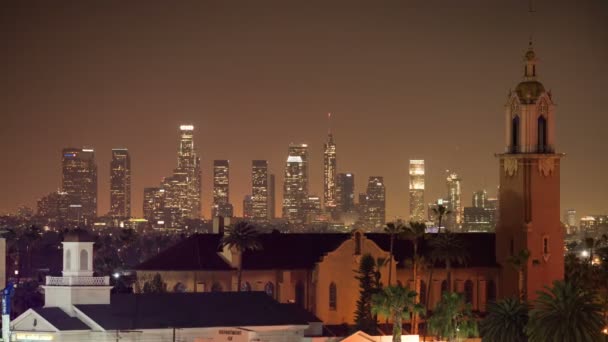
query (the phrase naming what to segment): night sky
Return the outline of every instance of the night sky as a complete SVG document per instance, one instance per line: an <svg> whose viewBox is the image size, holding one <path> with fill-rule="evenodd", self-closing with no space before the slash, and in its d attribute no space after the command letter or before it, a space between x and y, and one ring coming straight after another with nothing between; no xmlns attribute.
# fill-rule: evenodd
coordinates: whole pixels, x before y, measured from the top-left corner
<svg viewBox="0 0 608 342"><path fill-rule="evenodd" d="M608 1L537 1L533 26L529 18L526 0L482 1L198 1L53 1L3 1L0 5L0 116L0 154L0 212L14 211L20 204L34 207L37 199L61 186L60 152L63 147L94 146L99 170L99 214L107 213L109 205L109 165L112 147L127 147L132 155L133 214L142 215L143 187L156 185L175 168L179 123L195 124L195 143L203 162L203 214L210 217L212 160L231 159L231 201L240 216L243 196L250 191L251 159L268 159L277 178L277 213L280 213L284 163L289 142L309 143L312 192L322 195L322 151L327 132L326 112L332 112L339 172L354 172L359 193L364 191L368 175L384 175L387 188L387 220L408 214L408 159L426 159L427 203L446 193L445 169L454 169L463 179L463 205L469 205L471 193L485 186L495 196L499 167L493 153L503 151L504 109L508 92L522 79L522 58L533 30L540 78L557 103L557 149L568 155L562 162L562 210L573 207L580 214L608 213L608 155L606 151L608 56Z"/></svg>

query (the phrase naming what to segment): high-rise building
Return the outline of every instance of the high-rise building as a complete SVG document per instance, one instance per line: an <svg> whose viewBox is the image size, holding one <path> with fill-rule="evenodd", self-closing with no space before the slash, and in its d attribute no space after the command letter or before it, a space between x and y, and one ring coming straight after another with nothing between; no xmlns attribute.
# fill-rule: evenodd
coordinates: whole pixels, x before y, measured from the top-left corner
<svg viewBox="0 0 608 342"><path fill-rule="evenodd" d="M480 190L475 192L474 191L472 198L472 206L476 208L485 208L487 205L487 194L486 190Z"/></svg>
<svg viewBox="0 0 608 342"><path fill-rule="evenodd" d="M253 203L252 196L250 195L245 195L243 201L243 218L250 219L254 218L253 217Z"/></svg>
<svg viewBox="0 0 608 342"><path fill-rule="evenodd" d="M62 191L68 194L71 201L70 206L78 213L72 217L80 223L90 223L97 215L97 167L94 156L94 150L89 148L64 148L62 155Z"/></svg>
<svg viewBox="0 0 608 342"><path fill-rule="evenodd" d="M447 190L448 191L447 198L447 208L452 214L447 215L445 223L445 228L455 231L461 229L462 217L461 192L461 179L456 173L448 171L448 175L446 180Z"/></svg>
<svg viewBox="0 0 608 342"><path fill-rule="evenodd" d="M164 213L165 207L165 189L158 187L144 187L143 210L143 216L153 227L164 226L165 212Z"/></svg>
<svg viewBox="0 0 608 342"><path fill-rule="evenodd" d="M368 181L366 203L366 212L369 228L376 229L382 228L385 224L386 217L385 213L386 209L386 192L383 177L377 176L370 176Z"/></svg>
<svg viewBox="0 0 608 342"><path fill-rule="evenodd" d="M555 107L552 92L547 92L542 83L537 80L537 60L531 43L524 57L523 80L509 94L501 122L506 122L505 133L505 153L498 154L500 187L499 196L499 221L496 228L496 260L500 265L500 297L519 296L522 292L527 294L527 301L534 301L542 289L555 281L564 280L564 233L561 222L560 203L560 164L563 154L555 153L556 131ZM509 266L511 258L525 250L529 252L530 267L524 267L523 276L514 268Z"/></svg>
<svg viewBox="0 0 608 342"><path fill-rule="evenodd" d="M303 223L305 220L304 206L308 195L308 174L307 167L308 154L307 145L303 144L290 144L288 152L288 157L286 161L283 197L283 217L289 221L295 223Z"/></svg>
<svg viewBox="0 0 608 342"><path fill-rule="evenodd" d="M180 141L178 153L178 167L174 173L179 179L179 181L185 184L182 196L186 196L180 211L183 218L197 219L201 217L201 180L200 159L197 155L194 145L193 138L194 126L190 125L180 125Z"/></svg>
<svg viewBox="0 0 608 342"><path fill-rule="evenodd" d="M355 194L354 196L355 188L355 178L354 174L350 173L339 173L337 176L335 202L337 210L341 213L347 213L355 210Z"/></svg>
<svg viewBox="0 0 608 342"><path fill-rule="evenodd" d="M46 219L51 222L63 222L67 220L68 216L69 206L71 202L70 197L66 192L56 191L58 192L53 192L41 198L37 203L37 215Z"/></svg>
<svg viewBox="0 0 608 342"><path fill-rule="evenodd" d="M321 204L321 198L316 195L309 195L306 199L304 204L304 208L305 222L310 223L314 222L318 218L321 213L322 209Z"/></svg>
<svg viewBox="0 0 608 342"><path fill-rule="evenodd" d="M229 198L229 160L214 160L213 167L213 193L212 216L233 217L233 210Z"/></svg>
<svg viewBox="0 0 608 342"><path fill-rule="evenodd" d="M425 203L424 199L425 185L425 167L424 160L409 160L409 208L410 220L414 221L423 222L425 218Z"/></svg>
<svg viewBox="0 0 608 342"><path fill-rule="evenodd" d="M570 233L574 232L575 231L577 226L576 217L576 210L572 209L568 209L565 213L564 218L564 222L568 229Z"/></svg>
<svg viewBox="0 0 608 342"><path fill-rule="evenodd" d="M127 149L112 149L112 158L110 166L110 215L116 217L131 217L131 163L129 153Z"/></svg>
<svg viewBox="0 0 608 342"><path fill-rule="evenodd" d="M323 203L326 210L331 211L336 205L336 190L337 186L336 181L337 170L336 147L334 142L332 133L330 131L328 135L328 141L324 145L324 190Z"/></svg>
<svg viewBox="0 0 608 342"><path fill-rule="evenodd" d="M270 178L268 172L268 160L253 160L252 163L252 204L253 218L258 221L265 221L269 219L269 207L270 203L269 198L269 182Z"/></svg>
<svg viewBox="0 0 608 342"><path fill-rule="evenodd" d="M276 217L275 209L276 203L275 181L275 177L274 173L269 175L268 194L268 203L269 219L275 219Z"/></svg>

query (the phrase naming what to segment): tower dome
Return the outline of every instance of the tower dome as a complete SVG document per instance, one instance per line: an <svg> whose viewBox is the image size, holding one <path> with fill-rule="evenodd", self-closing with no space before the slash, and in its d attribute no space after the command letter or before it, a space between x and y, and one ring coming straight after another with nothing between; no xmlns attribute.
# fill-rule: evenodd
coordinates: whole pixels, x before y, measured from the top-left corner
<svg viewBox="0 0 608 342"><path fill-rule="evenodd" d="M538 60L533 48L532 42L530 40L528 49L524 57L524 80L517 85L515 91L519 99L522 104L534 104L545 91L543 84L536 79L536 65Z"/></svg>

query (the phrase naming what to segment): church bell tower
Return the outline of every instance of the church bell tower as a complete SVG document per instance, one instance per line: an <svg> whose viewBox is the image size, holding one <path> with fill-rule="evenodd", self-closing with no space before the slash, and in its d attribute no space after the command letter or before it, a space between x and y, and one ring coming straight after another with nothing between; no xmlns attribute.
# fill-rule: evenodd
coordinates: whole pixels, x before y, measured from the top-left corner
<svg viewBox="0 0 608 342"><path fill-rule="evenodd" d="M519 296L523 292L531 300L537 297L536 292L546 286L550 286L554 280L562 280L564 276L564 234L560 219L560 160L563 155L555 152L556 145L555 126L555 105L551 95L537 79L537 59L531 41L524 58L523 79L509 95L505 110L505 151L497 155L500 164L499 219L496 229L496 253L497 261L501 266L501 273L498 291L501 297ZM521 273L512 260L524 250L530 253Z"/></svg>

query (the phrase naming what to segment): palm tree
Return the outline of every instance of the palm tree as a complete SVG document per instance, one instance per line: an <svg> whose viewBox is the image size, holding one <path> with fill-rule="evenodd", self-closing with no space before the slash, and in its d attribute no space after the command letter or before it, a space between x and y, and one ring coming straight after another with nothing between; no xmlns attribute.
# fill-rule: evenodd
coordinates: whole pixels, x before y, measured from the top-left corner
<svg viewBox="0 0 608 342"><path fill-rule="evenodd" d="M432 208L433 214L436 216L438 224L438 231L441 231L442 223L444 218L448 215L452 213L446 206L440 204L436 207Z"/></svg>
<svg viewBox="0 0 608 342"><path fill-rule="evenodd" d="M392 285L392 264L394 256L393 252L394 250L394 243L396 238L404 233L405 228L401 221L399 220L395 222L391 222L387 223L384 229L385 233L389 234L390 238L390 252L388 280L388 286Z"/></svg>
<svg viewBox="0 0 608 342"><path fill-rule="evenodd" d="M226 227L225 234L222 238L220 244L223 247L227 247L232 250L236 250L240 255L240 259L237 266L237 291L241 292L242 268L242 256L245 251L252 250L259 250L263 248L259 240L259 235L255 227L247 221L239 221L235 226Z"/></svg>
<svg viewBox="0 0 608 342"><path fill-rule="evenodd" d="M528 321L528 306L516 298L507 298L498 302L492 302L488 303L487 310L488 314L485 319L481 322L480 329L482 337L482 341L495 342L526 342L527 338L525 331L526 325Z"/></svg>
<svg viewBox="0 0 608 342"><path fill-rule="evenodd" d="M405 227L404 234L405 238L412 241L413 246L412 267L413 270L414 288L415 291L419 292L417 284L418 284L417 277L418 273L417 273L419 265L418 245L420 240L424 238L424 235L426 231L426 226L423 222L410 221L409 225ZM417 317L415 313L412 317L412 321L413 333L417 333ZM416 301L419 302L419 299Z"/></svg>
<svg viewBox="0 0 608 342"><path fill-rule="evenodd" d="M507 261L518 273L518 293L520 301L525 302L527 299L527 293L525 285L527 265L528 260L530 256L529 250L523 248L518 254L510 256Z"/></svg>
<svg viewBox="0 0 608 342"><path fill-rule="evenodd" d="M526 330L530 342L563 341L589 342L602 340L603 319L600 305L594 302L594 295L591 291L587 291L575 286L571 282L554 281L552 288L546 287L544 291L538 291L538 297L534 302L534 307L530 312L529 322Z"/></svg>
<svg viewBox="0 0 608 342"><path fill-rule="evenodd" d="M464 264L468 259L468 254L464 242L456 235L446 230L446 233L438 234L430 241L430 246L432 247L431 256L432 263L438 261L444 263L446 268L448 288L448 292L452 292L451 270L452 264L455 263Z"/></svg>
<svg viewBox="0 0 608 342"><path fill-rule="evenodd" d="M446 338L450 341L455 341L460 338L465 338L478 335L476 318L472 315L471 303L465 303L461 294L450 292L443 293L442 299L437 305L432 316L428 322L429 331L434 334L442 338Z"/></svg>
<svg viewBox="0 0 608 342"><path fill-rule="evenodd" d="M391 318L393 322L393 342L400 342L402 333L402 322L409 317L410 312L418 312L422 310L420 306L415 304L416 292L408 289L399 284L397 285L384 287L381 292L377 293L372 296L372 313L376 315L380 314Z"/></svg>

